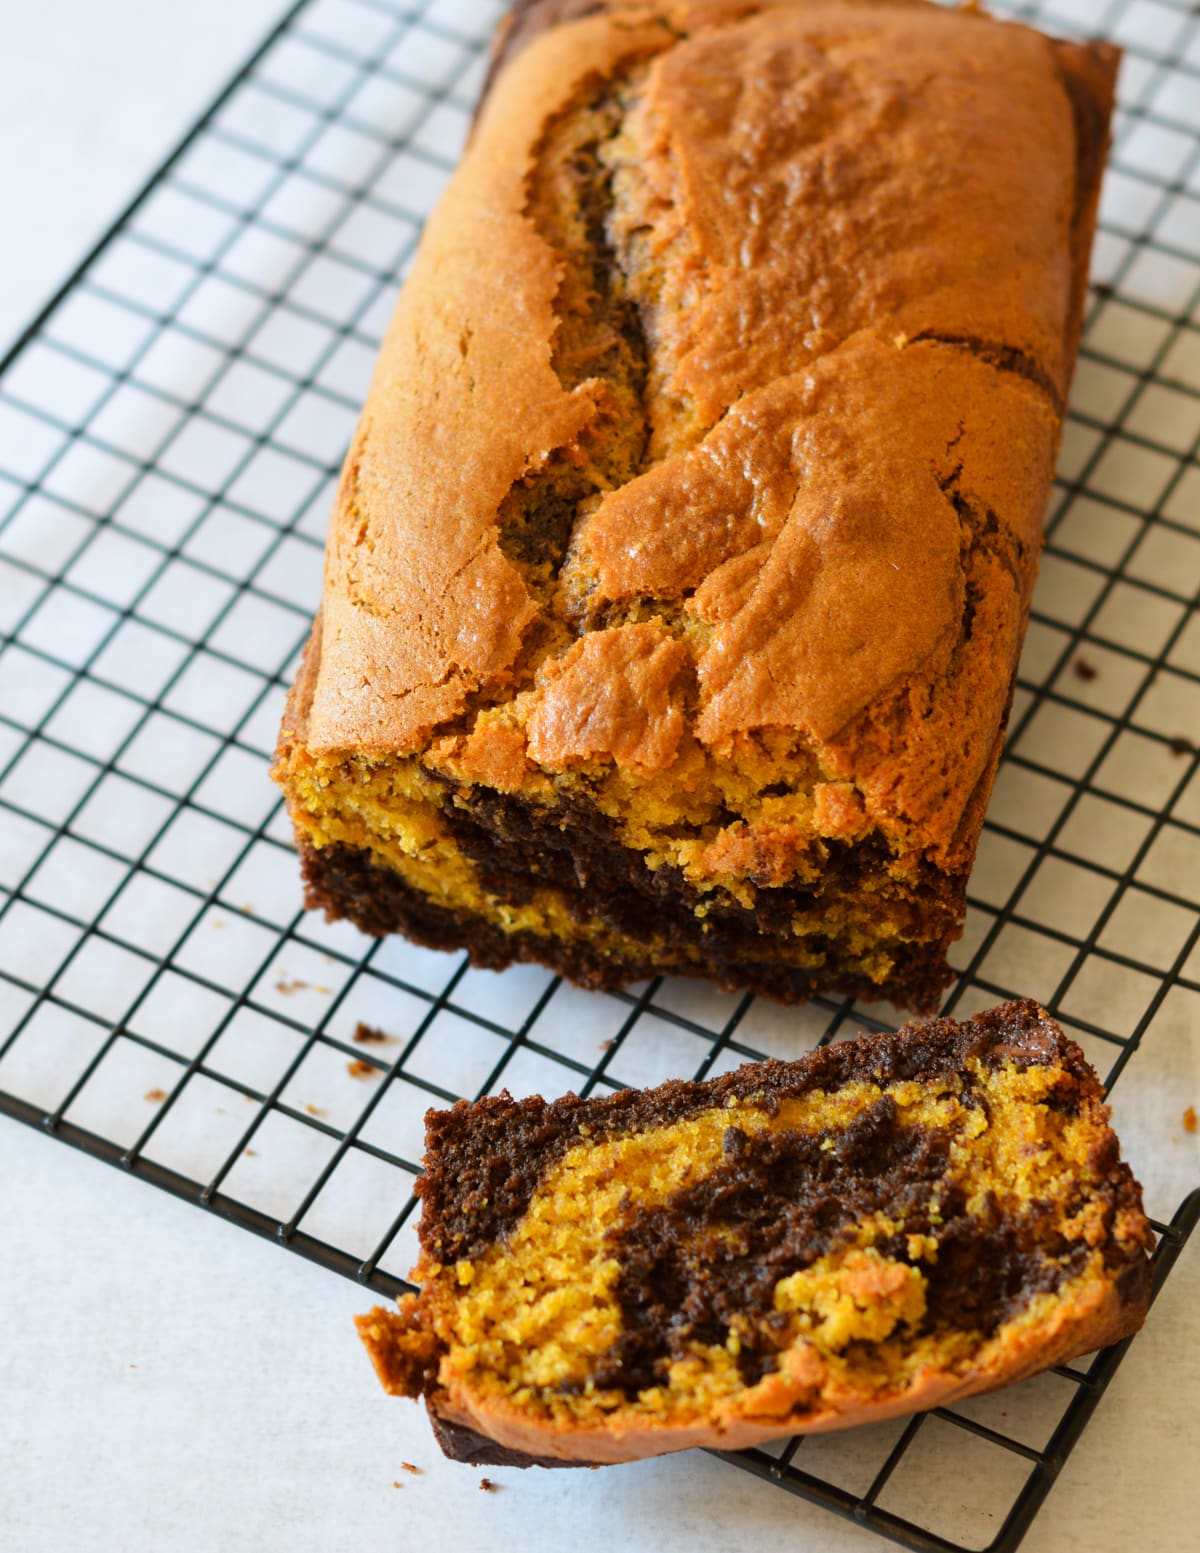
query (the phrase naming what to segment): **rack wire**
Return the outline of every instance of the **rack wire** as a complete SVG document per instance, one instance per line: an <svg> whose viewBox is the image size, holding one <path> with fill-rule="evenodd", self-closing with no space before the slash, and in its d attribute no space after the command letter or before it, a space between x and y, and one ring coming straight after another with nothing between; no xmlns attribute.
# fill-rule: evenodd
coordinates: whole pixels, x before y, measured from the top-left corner
<svg viewBox="0 0 1200 1553"><path fill-rule="evenodd" d="M798 1053L859 1027L888 1028L867 1009L823 998L794 1011L682 981L654 980L627 994L586 994L528 966L497 976L398 940L375 942L302 912L290 835L267 770L282 703L314 607L332 488L400 278L466 133L497 8L490 0L304 0L290 9L0 367L0 1110L384 1294L397 1294L414 1255L412 1194L425 1107L493 1091L589 1093ZM1128 50L1083 346L1004 763L983 837L947 1011L965 1013L1011 994L1039 997L1107 1075L1127 1139L1176 1125L1177 1078L1200 1029L1200 145L1200 19L1184 0L1047 0L995 8L1061 32L1105 34ZM1125 1344L1002 1393L898 1423L729 1456L739 1466L915 1549L1016 1548L1124 1354ZM1168 1215L1192 1180L1149 1148L1138 1158L1153 1207ZM1157 1289L1200 1215L1196 1191L1158 1229ZM926 1485L952 1463L961 1492L935 1525ZM386 1044L360 1044L360 1023L389 1032Z"/></svg>

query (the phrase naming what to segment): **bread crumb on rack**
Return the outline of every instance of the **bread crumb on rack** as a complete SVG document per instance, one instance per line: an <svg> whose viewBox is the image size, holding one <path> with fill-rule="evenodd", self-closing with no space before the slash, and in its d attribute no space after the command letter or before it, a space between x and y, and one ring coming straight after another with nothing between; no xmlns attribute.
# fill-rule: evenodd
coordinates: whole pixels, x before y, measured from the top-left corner
<svg viewBox="0 0 1200 1553"><path fill-rule="evenodd" d="M352 1041L359 1044L388 1044L394 1039L386 1033L363 1022L358 1022L352 1036Z"/></svg>

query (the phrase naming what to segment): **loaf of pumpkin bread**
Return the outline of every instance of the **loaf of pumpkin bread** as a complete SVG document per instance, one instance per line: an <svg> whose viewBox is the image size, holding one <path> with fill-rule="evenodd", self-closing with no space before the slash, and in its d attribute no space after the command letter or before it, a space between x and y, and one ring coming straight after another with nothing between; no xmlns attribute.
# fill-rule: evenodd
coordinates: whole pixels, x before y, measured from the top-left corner
<svg viewBox="0 0 1200 1553"><path fill-rule="evenodd" d="M359 1318L359 1331L387 1390L424 1399L446 1454L478 1463L564 1465L613 1462L701 1445L731 1447L909 1413L990 1389L1129 1334L1141 1325L1149 1299L1151 1234L1136 1183L1120 1157L1096 1077L1077 1048L1035 1003L1008 1004L960 1024L947 1020L821 1048L798 1062L749 1065L716 1080L552 1102L501 1095L428 1115L418 1294Z"/></svg>
<svg viewBox="0 0 1200 1553"><path fill-rule="evenodd" d="M916 0L540 0L511 25L472 142L428 227L387 336L337 495L320 609L283 724L276 768L294 818L311 903L377 934L396 930L494 966L532 958L586 985L617 986L656 972L699 974L792 1000L826 988L932 1009L940 996L1004 730L1076 348L1117 53Z"/></svg>

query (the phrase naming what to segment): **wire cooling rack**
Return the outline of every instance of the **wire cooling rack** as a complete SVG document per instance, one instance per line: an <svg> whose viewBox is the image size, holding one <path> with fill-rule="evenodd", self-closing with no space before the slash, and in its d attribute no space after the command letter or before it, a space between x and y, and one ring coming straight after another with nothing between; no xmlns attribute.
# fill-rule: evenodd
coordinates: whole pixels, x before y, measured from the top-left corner
<svg viewBox="0 0 1200 1553"><path fill-rule="evenodd" d="M821 998L797 1012L678 981L653 981L626 995L584 994L531 967L494 975L399 940L375 942L302 913L289 831L267 770L284 694L318 594L323 536L337 472L399 280L465 137L497 8L486 0L307 0L289 13L0 367L0 1065L0 1110L389 1295L414 1259L413 1196L425 1107L498 1089L555 1094L713 1074L762 1055L789 1057L878 1018ZM1049 0L1001 8L1056 29L1112 36L1128 49L1083 349L1005 759L985 830L947 1009L964 1013L1014 993L1040 998L1117 1087L1113 1105L1152 1209L1168 1217L1198 1173L1182 1120L1200 1065L1200 613L1200 20L1183 0ZM1121 1358L1125 1345L1002 1393L911 1420L729 1457L747 1469L914 1548L1016 1547ZM1196 1193L1158 1231L1160 1284L1198 1215ZM386 1045L355 1042L360 1021L388 1032Z"/></svg>

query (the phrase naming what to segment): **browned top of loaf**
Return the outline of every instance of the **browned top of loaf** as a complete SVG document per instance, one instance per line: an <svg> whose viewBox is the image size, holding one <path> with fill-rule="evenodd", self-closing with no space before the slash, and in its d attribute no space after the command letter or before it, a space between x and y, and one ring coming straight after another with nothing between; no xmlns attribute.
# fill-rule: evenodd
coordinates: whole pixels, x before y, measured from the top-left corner
<svg viewBox="0 0 1200 1553"><path fill-rule="evenodd" d="M498 544L497 511L516 482L564 455L581 460L610 403L598 378L566 387L551 362L562 261L531 219L529 177L548 127L572 103L633 63L647 70L627 123L639 169L643 254L657 289L650 329L653 433L645 466L577 522L566 566L591 628L523 694L518 722L535 763L552 769L597 758L655 772L690 738L720 758L757 729L797 735L831 774L854 774L870 807L903 811L931 845L951 838L993 750L1034 574L1043 508L1076 341L1090 226L1116 60L1115 50L1058 44L1029 29L912 0L629 0L524 41L494 87L466 157L430 223L386 340L339 493L327 560L321 635L297 730L310 750L414 751L514 693L514 670L544 605ZM680 606L703 630L677 636Z"/></svg>

